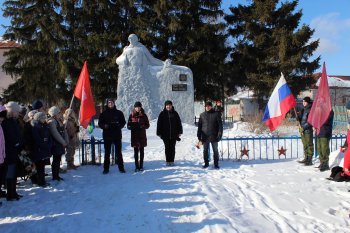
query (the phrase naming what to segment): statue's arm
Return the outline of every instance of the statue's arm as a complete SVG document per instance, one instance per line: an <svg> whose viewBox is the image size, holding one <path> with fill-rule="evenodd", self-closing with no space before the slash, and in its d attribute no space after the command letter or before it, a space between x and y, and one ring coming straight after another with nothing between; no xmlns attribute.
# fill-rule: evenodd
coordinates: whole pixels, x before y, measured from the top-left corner
<svg viewBox="0 0 350 233"><path fill-rule="evenodd" d="M127 66L129 63L127 55L125 52L125 51L127 47L125 47L122 54L118 57L117 56L116 62L118 65L123 66Z"/></svg>

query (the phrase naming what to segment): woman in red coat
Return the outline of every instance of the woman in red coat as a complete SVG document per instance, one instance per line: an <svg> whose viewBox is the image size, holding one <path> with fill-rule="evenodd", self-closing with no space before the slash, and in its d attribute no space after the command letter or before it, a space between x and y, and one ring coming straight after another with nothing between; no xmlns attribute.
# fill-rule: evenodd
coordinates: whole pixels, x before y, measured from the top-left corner
<svg viewBox="0 0 350 233"><path fill-rule="evenodd" d="M135 168L135 172L142 171L143 171L144 149L147 145L146 129L148 129L150 125L149 126L149 121L147 116L144 112L144 108L143 110L142 105L140 102L135 102L134 107L134 109L130 115L128 120L127 127L131 132L131 146L134 147ZM140 153L140 160L139 157L139 151Z"/></svg>

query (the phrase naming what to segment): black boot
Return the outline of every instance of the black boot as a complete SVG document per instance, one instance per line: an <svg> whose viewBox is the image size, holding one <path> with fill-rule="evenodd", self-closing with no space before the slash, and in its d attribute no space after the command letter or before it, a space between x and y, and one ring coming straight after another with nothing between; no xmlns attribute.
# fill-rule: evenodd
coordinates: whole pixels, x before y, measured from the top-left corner
<svg viewBox="0 0 350 233"><path fill-rule="evenodd" d="M312 160L312 156L308 156L306 159L306 162L304 164L305 166L309 166L313 165Z"/></svg>
<svg viewBox="0 0 350 233"><path fill-rule="evenodd" d="M321 165L319 169L321 172L325 171L330 170L328 163L322 163L322 167Z"/></svg>
<svg viewBox="0 0 350 233"><path fill-rule="evenodd" d="M20 198L20 194L19 196L16 192L16 179L8 179L6 180L7 184L7 195L6 200L9 201L13 201L21 199Z"/></svg>
<svg viewBox="0 0 350 233"><path fill-rule="evenodd" d="M207 159L202 167L203 168L208 168L209 166L209 161Z"/></svg>

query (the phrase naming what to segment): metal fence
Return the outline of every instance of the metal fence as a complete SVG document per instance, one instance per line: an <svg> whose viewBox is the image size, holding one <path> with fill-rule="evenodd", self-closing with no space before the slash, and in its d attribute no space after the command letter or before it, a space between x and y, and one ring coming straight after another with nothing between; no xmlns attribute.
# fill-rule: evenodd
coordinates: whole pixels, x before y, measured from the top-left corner
<svg viewBox="0 0 350 233"><path fill-rule="evenodd" d="M242 159L257 160L297 158L303 156L303 147L300 136L287 136L283 137L277 136L268 136L249 136L229 138L223 138L219 144L219 151L221 159L229 159L238 160ZM84 165L91 164L96 165L101 164L102 156L104 156L103 139L96 139L92 136L90 140L81 140L81 146L79 150L79 154L81 157L81 164ZM333 151L338 149L345 143L346 135L340 134L338 135L333 135L330 141L330 150ZM116 158L115 149L112 145L111 156L111 164L115 164ZM317 146L315 138L314 140L315 152L314 156L317 156Z"/></svg>
<svg viewBox="0 0 350 233"><path fill-rule="evenodd" d="M223 138L219 145L219 150L221 159L234 159L238 160L243 159L249 159L253 160L260 159L260 160L265 159L298 158L304 155L302 142L300 136L287 136L283 137L277 136L243 136L245 137ZM333 151L337 149L344 144L347 135L332 135L330 142L330 150ZM317 142L314 138L314 156L317 157Z"/></svg>

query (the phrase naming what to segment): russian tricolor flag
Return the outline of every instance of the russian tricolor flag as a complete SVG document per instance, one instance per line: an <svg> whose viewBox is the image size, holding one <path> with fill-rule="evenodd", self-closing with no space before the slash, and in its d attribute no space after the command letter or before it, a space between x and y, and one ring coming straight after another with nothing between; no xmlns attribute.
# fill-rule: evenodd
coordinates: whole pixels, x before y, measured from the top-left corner
<svg viewBox="0 0 350 233"><path fill-rule="evenodd" d="M263 117L263 122L269 127L271 131L274 131L280 124L288 111L292 108L296 106L296 101L290 89L287 84L285 78L281 72L281 76L271 96L265 109Z"/></svg>

